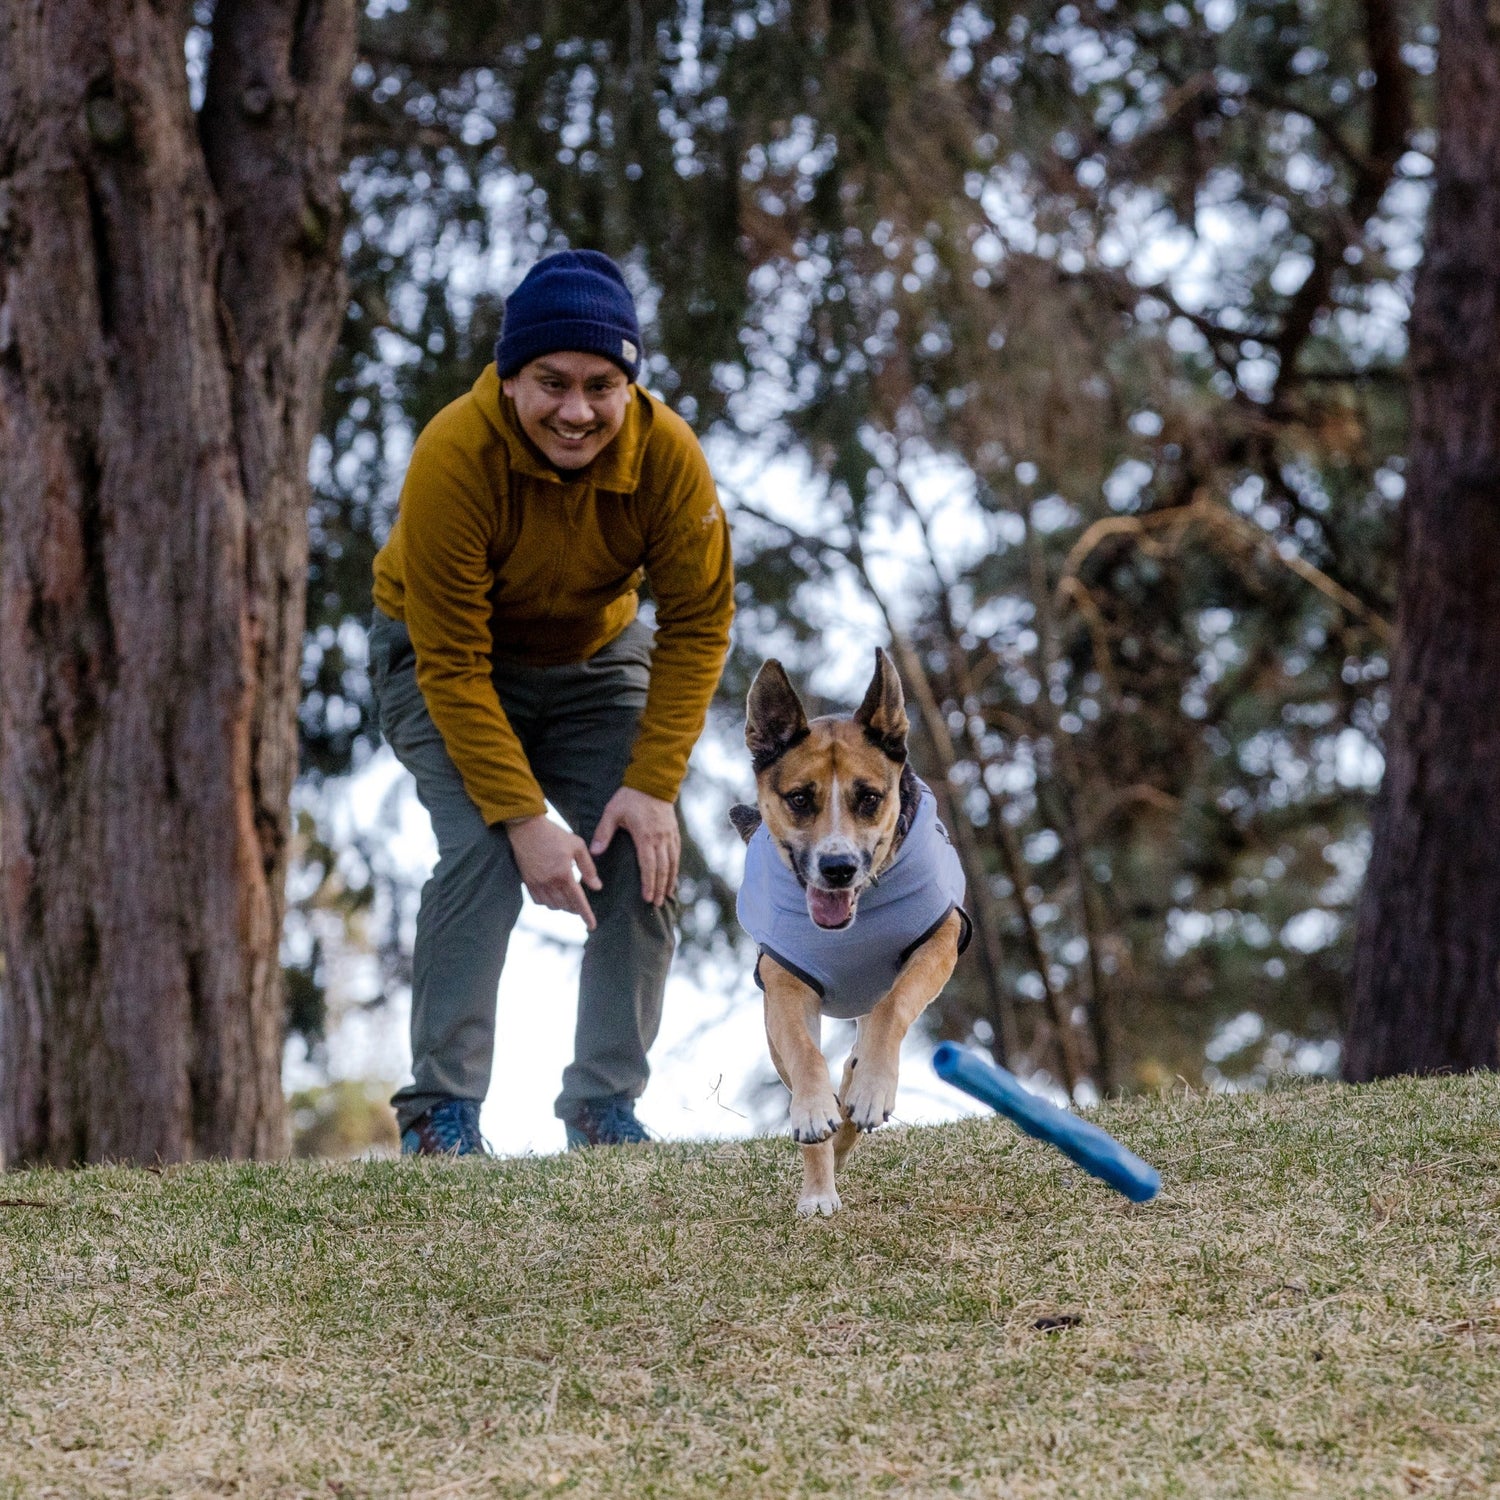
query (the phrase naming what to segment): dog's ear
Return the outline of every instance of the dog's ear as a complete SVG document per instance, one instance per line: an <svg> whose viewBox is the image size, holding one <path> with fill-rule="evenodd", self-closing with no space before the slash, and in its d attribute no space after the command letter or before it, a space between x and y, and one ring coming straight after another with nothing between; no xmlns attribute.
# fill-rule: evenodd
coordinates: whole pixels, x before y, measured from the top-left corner
<svg viewBox="0 0 1500 1500"><path fill-rule="evenodd" d="M749 842L762 823L762 815L758 807L742 804L735 804L729 810L728 816L731 824L745 843Z"/></svg>
<svg viewBox="0 0 1500 1500"><path fill-rule="evenodd" d="M906 742L909 726L901 683L895 667L884 650L877 647L875 672L863 701L853 718L862 726L868 740L893 761L904 762L907 754Z"/></svg>
<svg viewBox="0 0 1500 1500"><path fill-rule="evenodd" d="M758 773L766 769L809 734L808 721L802 705L779 661L769 658L758 671L748 695L745 739L752 756L753 769Z"/></svg>

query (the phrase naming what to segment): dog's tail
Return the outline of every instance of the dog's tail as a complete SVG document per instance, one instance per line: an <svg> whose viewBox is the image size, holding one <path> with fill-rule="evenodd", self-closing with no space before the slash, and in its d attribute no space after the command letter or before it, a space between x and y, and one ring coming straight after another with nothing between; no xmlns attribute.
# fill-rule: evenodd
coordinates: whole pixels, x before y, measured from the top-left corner
<svg viewBox="0 0 1500 1500"><path fill-rule="evenodd" d="M748 843L762 822L762 817L758 807L744 804L736 804L729 809L729 820L744 842Z"/></svg>

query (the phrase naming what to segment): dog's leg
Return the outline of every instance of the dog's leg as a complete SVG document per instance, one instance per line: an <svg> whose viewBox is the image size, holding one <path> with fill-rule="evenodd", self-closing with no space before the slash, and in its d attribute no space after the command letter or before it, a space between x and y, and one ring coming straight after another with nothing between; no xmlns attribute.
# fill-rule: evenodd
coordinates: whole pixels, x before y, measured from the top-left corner
<svg viewBox="0 0 1500 1500"><path fill-rule="evenodd" d="M834 1161L835 1172L841 1170L848 1155L858 1142L861 1133L846 1116L842 1121L833 1139ZM853 1048L845 1062L838 1092L841 1109L847 1099L854 1070L854 1052Z"/></svg>
<svg viewBox="0 0 1500 1500"><path fill-rule="evenodd" d="M842 1117L820 1046L821 1008L817 993L768 957L761 957L759 972L765 988L765 1024L773 1060L791 1092L791 1134L801 1144L814 1144L825 1140L838 1129Z"/></svg>
<svg viewBox="0 0 1500 1500"><path fill-rule="evenodd" d="M803 1179L797 1202L797 1214L802 1217L831 1216L842 1207L835 1185L835 1174L842 1157L841 1152L847 1152L846 1136L857 1140L859 1134L846 1120L842 1120L833 1136L820 1142L800 1145L803 1167ZM790 1090L793 1085L773 1043L770 1049L773 1062L779 1074Z"/></svg>
<svg viewBox="0 0 1500 1500"><path fill-rule="evenodd" d="M803 1180L796 1207L799 1217L831 1216L842 1208L841 1200L835 1186L835 1140L831 1137L819 1143L800 1147L803 1163Z"/></svg>
<svg viewBox="0 0 1500 1500"><path fill-rule="evenodd" d="M818 1215L830 1216L841 1208L841 1201L835 1187L835 1170L841 1158L837 1153L848 1148L840 1145L847 1136L857 1139L858 1133L845 1119L832 1138L800 1147L803 1161L803 1180L797 1203L798 1215L806 1217ZM790 1089L792 1082L773 1042L770 1047L772 1060L779 1075Z"/></svg>
<svg viewBox="0 0 1500 1500"><path fill-rule="evenodd" d="M765 991L766 1030L773 1063L791 1092L791 1131L803 1150L803 1184L796 1211L804 1216L833 1214L841 1206L834 1185L834 1147L831 1138L843 1122L820 1045L821 1009L818 994L768 957L761 958L759 972Z"/></svg>
<svg viewBox="0 0 1500 1500"><path fill-rule="evenodd" d="M898 1078L900 1047L909 1027L942 990L956 965L962 918L956 909L940 929L907 960L890 991L861 1019L848 1066L850 1076L841 1093L843 1108L849 1123L858 1130L871 1131L886 1121L895 1105Z"/></svg>

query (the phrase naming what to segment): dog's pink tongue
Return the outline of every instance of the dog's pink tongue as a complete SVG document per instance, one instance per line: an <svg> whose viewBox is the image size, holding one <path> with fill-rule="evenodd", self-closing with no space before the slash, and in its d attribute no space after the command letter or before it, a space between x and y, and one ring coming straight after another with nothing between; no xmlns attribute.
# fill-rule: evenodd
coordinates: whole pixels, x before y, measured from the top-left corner
<svg viewBox="0 0 1500 1500"><path fill-rule="evenodd" d="M852 917L853 895L848 891L829 891L810 886L807 893L810 914L815 924L823 928L839 928L847 924Z"/></svg>

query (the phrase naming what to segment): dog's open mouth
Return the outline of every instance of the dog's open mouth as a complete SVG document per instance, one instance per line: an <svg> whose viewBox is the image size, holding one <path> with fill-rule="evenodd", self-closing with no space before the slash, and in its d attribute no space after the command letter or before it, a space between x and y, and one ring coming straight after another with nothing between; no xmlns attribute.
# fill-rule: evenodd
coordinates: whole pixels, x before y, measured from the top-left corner
<svg viewBox="0 0 1500 1500"><path fill-rule="evenodd" d="M852 922L858 892L849 889L829 890L808 884L806 891L808 911L813 923L820 928L836 930L847 926Z"/></svg>

